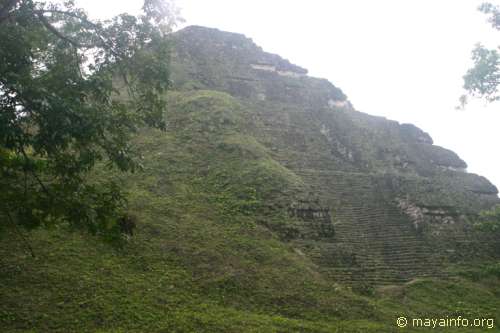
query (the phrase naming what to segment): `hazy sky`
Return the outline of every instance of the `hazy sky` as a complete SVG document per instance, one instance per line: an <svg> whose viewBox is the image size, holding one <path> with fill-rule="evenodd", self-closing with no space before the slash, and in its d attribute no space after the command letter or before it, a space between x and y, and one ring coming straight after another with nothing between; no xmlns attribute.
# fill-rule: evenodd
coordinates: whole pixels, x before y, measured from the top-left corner
<svg viewBox="0 0 500 333"><path fill-rule="evenodd" d="M485 176L500 187L500 157L497 146L500 141L500 108L498 104L486 107L482 102L473 103L464 111L455 110L461 93L462 76L470 66L470 52L477 41L492 46L500 43L500 35L491 29L484 15L475 10L482 1L468 0L337 0L333 1L315 0L302 1L286 0L260 0L246 1L224 0L176 0L188 25L202 25L245 34L269 52L276 53L309 70L309 75L326 78L345 92L357 110L399 121L413 123L429 133L437 144L453 150L469 164L468 170ZM141 6L142 0L101 1L95 0L82 0L78 3L87 9L91 15L102 17L125 11L133 12Z"/></svg>

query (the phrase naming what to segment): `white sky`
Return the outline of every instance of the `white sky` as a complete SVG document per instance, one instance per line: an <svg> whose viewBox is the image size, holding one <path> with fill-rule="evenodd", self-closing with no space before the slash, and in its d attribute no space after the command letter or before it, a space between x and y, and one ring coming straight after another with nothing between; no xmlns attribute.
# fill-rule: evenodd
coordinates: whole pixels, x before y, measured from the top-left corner
<svg viewBox="0 0 500 333"><path fill-rule="evenodd" d="M245 34L269 52L276 53L309 70L309 75L326 78L345 92L357 110L399 121L413 123L429 133L437 144L453 150L469 164L468 171L483 175L500 187L500 158L496 144L500 142L500 109L498 104L487 107L481 102L470 104L465 111L457 111L458 98L462 93L462 77L471 64L470 55L475 43L480 42L493 47L500 43L500 34L493 31L483 15L476 10L481 0L334 0L266 0L241 1L229 0L176 0L188 25L202 25ZM99 0L79 0L79 5L87 9L91 15L101 18L125 11L133 13L141 7L142 0L103 1Z"/></svg>

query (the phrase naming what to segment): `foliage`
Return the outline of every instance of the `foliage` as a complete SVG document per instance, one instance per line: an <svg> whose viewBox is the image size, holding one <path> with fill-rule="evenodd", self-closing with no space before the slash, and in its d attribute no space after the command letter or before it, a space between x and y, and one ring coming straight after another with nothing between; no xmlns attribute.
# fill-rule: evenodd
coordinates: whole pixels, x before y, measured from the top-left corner
<svg viewBox="0 0 500 333"><path fill-rule="evenodd" d="M467 94L460 97L462 108L467 102L467 96L483 98L489 102L498 101L500 97L498 90L498 86L500 83L500 56L497 50L488 48L478 43L472 53L472 58L474 65L464 76L464 88ZM488 20L494 29L500 30L500 7L494 5L490 3L484 3L477 8L485 14L489 16Z"/></svg>
<svg viewBox="0 0 500 333"><path fill-rule="evenodd" d="M348 287L338 285L308 257L294 251L292 244L281 240L259 220L273 218L272 212L259 217L263 210L250 214L233 206L246 191L237 188L237 184L253 186L269 205L275 205L278 199L266 190L269 182L283 182L284 174L269 166L264 168L255 177L254 152L261 154L263 164L271 163L263 147L256 148L243 134L238 138L230 137L231 149L215 142L208 145L205 140L186 140L182 126L174 130L169 126L166 132L155 130L143 130L135 140L144 155L144 172L125 176L115 170L103 170L99 177L108 179L115 175L126 179L131 211L142 221L135 235L122 251L114 251L92 237L61 231L35 230L31 235L33 245L37 250L37 259L27 256L13 237L0 238L0 326L3 332L316 332L393 332L395 315L430 316L444 316L473 309L475 315L498 318L500 286L496 283L455 279L428 280L390 287L401 289L397 295L380 294L378 290L368 285ZM218 182L197 181L201 173L206 173L204 178ZM214 93L211 99L215 105L222 96ZM464 330L448 328L438 332L458 332ZM169 108L169 119L174 119L173 108ZM290 218L282 217L283 223L290 223ZM234 164L226 163L232 159L240 161ZM222 196L229 200L216 202ZM291 184L295 177L286 177ZM230 184L220 187L228 179Z"/></svg>
<svg viewBox="0 0 500 333"><path fill-rule="evenodd" d="M39 229L30 234L32 243L37 250L36 259L26 255L14 235L7 234L0 242L0 326L3 332L288 332L393 332L395 315L448 315L473 309L481 315L499 319L496 309L500 308L500 284L482 281L470 282L466 279L430 280L394 286L402 291L394 295L380 294L377 288L364 284L349 287L340 285L309 257L297 252L293 243L284 241L268 225L288 225L294 221L279 213L279 202L287 191L296 191L298 176L278 164L268 150L242 130L242 115L249 110L228 95L216 92L199 91L182 93L173 92L167 112L169 125L165 131L147 129L140 131L134 142L144 156L142 173L126 175L115 169L94 169L92 179L123 179L128 193L129 207L141 221L126 247L117 251L84 234ZM187 123L198 132L189 138L185 127ZM267 211L264 206L275 207Z"/></svg>
<svg viewBox="0 0 500 333"><path fill-rule="evenodd" d="M476 224L478 228L489 231L500 231L500 205L497 205L491 209L486 211L481 212L479 220Z"/></svg>
<svg viewBox="0 0 500 333"><path fill-rule="evenodd" d="M489 50L480 44L478 44L472 53L472 58L474 62L474 67L470 69L464 77L464 87L472 96L483 97L490 102L498 100L498 83L500 82L499 55L496 50Z"/></svg>
<svg viewBox="0 0 500 333"><path fill-rule="evenodd" d="M117 252L93 237L78 233L67 233L62 227L55 232L43 229L35 230L29 235L38 257L28 257L10 230L0 241L0 326L3 332L178 332L396 332L395 317L401 315L420 317L441 316L474 311L474 316L492 317L499 322L500 286L497 281L471 281L460 278L432 280L427 279L391 287L393 295L366 284L349 286L337 284L334 275L296 248L301 243L283 241L278 229L293 228L295 223L286 213L290 198L287 194L303 191L306 185L302 178L280 164L271 150L251 136L244 118L252 115L252 106L226 94L212 91L169 91L166 130L144 129L132 140L143 156L143 172L128 175L115 169L95 168L92 172L93 181L113 179L127 188L129 207L141 221L126 247ZM435 332L449 332L451 328L446 328Z"/></svg>
<svg viewBox="0 0 500 333"><path fill-rule="evenodd" d="M119 185L113 181L92 182L88 173L99 163L125 171L135 171L140 165L130 139L142 126L164 128L165 93L169 86L168 45L166 36L177 16L171 15L165 20L169 7L158 0L145 0L143 14L138 17L122 14L108 21L91 21L83 10L75 7L73 1L67 1L62 4L41 2L30 0L5 0L0 5L0 188L0 217L3 223L30 229L42 225L55 225L66 222L74 227L105 235L119 229L114 226L127 203Z"/></svg>

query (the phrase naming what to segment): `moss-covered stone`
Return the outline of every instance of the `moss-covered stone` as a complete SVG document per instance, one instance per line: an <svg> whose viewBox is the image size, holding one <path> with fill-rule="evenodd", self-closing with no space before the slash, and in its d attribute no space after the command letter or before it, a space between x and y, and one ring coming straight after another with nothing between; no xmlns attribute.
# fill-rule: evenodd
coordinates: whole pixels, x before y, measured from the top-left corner
<svg viewBox="0 0 500 333"><path fill-rule="evenodd" d="M397 315L420 316L468 315L494 318L499 323L498 235L472 228L476 213L499 202L496 188L483 177L457 170L466 165L454 152L433 145L430 136L416 127L355 111L343 93L327 81L306 76L307 71L276 55L266 53L245 36L201 27L190 27L173 34L176 46L172 61L174 88L168 96L167 128L165 132L149 130L138 134L134 143L141 154L144 171L126 176L104 168L92 175L96 181L112 177L127 187L130 211L137 217L137 229L122 249L113 249L93 238L63 230L41 230L29 235L37 258L28 257L14 231L3 234L0 244L0 327L6 332L394 332Z"/></svg>
<svg viewBox="0 0 500 333"><path fill-rule="evenodd" d="M411 124L403 124L355 111L342 92L325 80L308 77L305 70L277 56L265 52L245 36L201 27L189 27L175 34L174 81L181 92L198 88L186 86L186 82L199 82L199 87L226 92L239 102L244 111L239 114L247 138L274 163L300 179L301 186L295 188L293 195L264 199L267 205L272 206L275 199L287 207L291 225L286 229L287 239L331 274L334 280L351 281L355 270L365 270L356 280L367 279L379 283L410 279L422 275L437 275L443 261L454 256L469 234L478 247L487 239L490 245L493 240L478 234L471 235L468 227L471 216L499 202L496 188L483 177L464 172L467 166L454 152L434 145L430 135ZM436 252L433 243L441 241L444 245ZM409 207L414 207L418 214L411 214ZM234 186L245 186L235 179ZM455 235L453 240L448 239L450 234ZM319 242L312 247L310 241ZM344 273L337 272L341 267Z"/></svg>

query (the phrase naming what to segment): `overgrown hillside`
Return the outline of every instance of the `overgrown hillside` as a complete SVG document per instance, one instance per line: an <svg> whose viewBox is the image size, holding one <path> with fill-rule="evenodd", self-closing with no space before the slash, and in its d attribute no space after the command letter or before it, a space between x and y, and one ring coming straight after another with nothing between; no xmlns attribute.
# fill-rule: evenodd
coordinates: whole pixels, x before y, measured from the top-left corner
<svg viewBox="0 0 500 333"><path fill-rule="evenodd" d="M134 140L143 157L144 171L124 176L104 167L92 176L95 181L115 178L127 188L131 213L138 217L137 229L122 248L115 248L94 238L65 230L39 230L29 235L36 257L32 258L14 230L3 235L0 244L0 326L2 332L398 332L397 317L441 317L494 318L496 327L487 331L500 331L500 274L495 237L470 229L474 213L497 202L494 187L482 178L437 167L428 154L436 154L457 167L462 162L453 153L415 143L412 136L422 135L421 130L357 113L347 104L333 104L346 98L336 87L330 108L326 99L325 109L291 103L287 98L304 98L293 93L286 97L279 91L281 76L259 81L259 97L245 97L217 86L228 82L218 76L207 82L208 71L200 70L193 56L182 55L182 45L190 39L180 39L177 44L185 64L174 58L176 89L170 93L166 132L146 129ZM311 86L305 77L301 91L317 104L320 97L303 92L308 89L320 95L332 88L321 80ZM206 66L220 66L230 65L206 57ZM407 155L398 168L392 157ZM461 329L442 328L432 332L465 331ZM402 331L425 332L426 328L407 328ZM260 86L269 84L276 97ZM414 221L407 211L420 213ZM453 191L454 197L438 198ZM286 76L287 84L298 78ZM467 330L480 332L486 327ZM287 70L301 71L291 65ZM475 193L467 189L475 185ZM460 251L469 251L469 258Z"/></svg>

